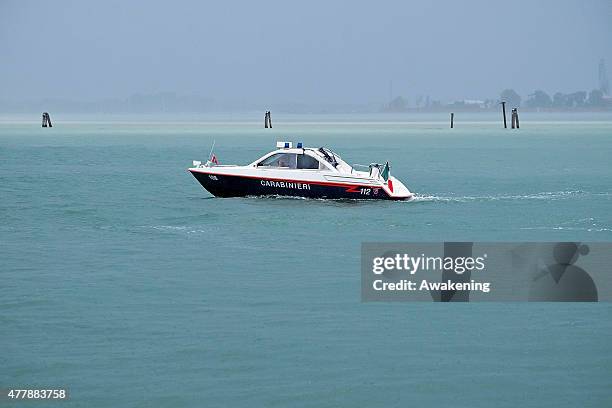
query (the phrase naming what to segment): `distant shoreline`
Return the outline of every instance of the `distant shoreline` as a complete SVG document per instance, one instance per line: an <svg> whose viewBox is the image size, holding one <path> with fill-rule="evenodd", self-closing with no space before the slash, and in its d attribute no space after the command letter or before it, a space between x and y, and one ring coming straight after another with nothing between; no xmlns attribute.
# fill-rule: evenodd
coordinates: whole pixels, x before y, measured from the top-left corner
<svg viewBox="0 0 612 408"><path fill-rule="evenodd" d="M409 108L399 111L365 108L360 109L324 107L317 109L300 108L252 109L244 109L194 110L175 111L171 110L143 110L129 111L97 110L66 109L62 108L53 109L52 104L46 107L37 109L10 109L0 110L0 117L12 115L19 116L41 115L45 110L51 114L99 116L128 115L182 116L205 115L224 115L228 114L241 115L258 114L262 116L262 124L265 111L271 110L273 116L281 114L300 115L397 115L426 114L446 114L455 113L484 114L501 113L501 107L491 108L477 108L446 106L438 108ZM557 107L545 108L538 108L518 107L519 113L585 114L612 114L612 106L599 108L588 107L572 108L561 108ZM513 106L506 106L508 117Z"/></svg>
<svg viewBox="0 0 612 408"><path fill-rule="evenodd" d="M138 113L134 114L100 113L85 113L55 112L50 111L55 130L63 125L80 124L93 124L118 123L145 126L159 126L177 124L220 124L243 124L276 135L288 126L320 123L329 125L354 123L367 124L432 124L448 126L450 116L448 111L421 111L396 113L384 112L363 113L359 112L345 113L295 113L278 111L272 113L274 129L264 130L264 112L254 111L244 112L172 113ZM612 122L612 111L528 111L520 111L521 123L524 127L531 123L581 123ZM500 111L455 111L455 127L464 125L489 123L501 126L502 116ZM0 125L20 124L41 127L41 112L23 113L12 113L0 112ZM508 126L510 128L510 116L507 112Z"/></svg>

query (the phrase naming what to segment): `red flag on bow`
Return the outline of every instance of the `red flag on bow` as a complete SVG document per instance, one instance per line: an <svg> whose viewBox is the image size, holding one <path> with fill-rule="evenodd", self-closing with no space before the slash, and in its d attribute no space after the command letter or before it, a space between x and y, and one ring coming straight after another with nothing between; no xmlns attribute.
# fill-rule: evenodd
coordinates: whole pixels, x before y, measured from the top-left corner
<svg viewBox="0 0 612 408"><path fill-rule="evenodd" d="M212 154L211 157L211 162L216 164L218 165L219 163L217 158L215 154Z"/></svg>

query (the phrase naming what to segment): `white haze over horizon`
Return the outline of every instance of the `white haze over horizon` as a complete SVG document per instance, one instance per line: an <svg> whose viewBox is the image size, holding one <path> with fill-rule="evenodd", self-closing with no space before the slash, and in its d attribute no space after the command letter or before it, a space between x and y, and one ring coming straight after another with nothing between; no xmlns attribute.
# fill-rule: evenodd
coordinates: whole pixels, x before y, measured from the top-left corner
<svg viewBox="0 0 612 408"><path fill-rule="evenodd" d="M612 1L386 1L376 2L338 1L234 1L212 2L187 1L53 1L0 1L0 99L7 101L38 100L47 98L90 101L166 92L244 103L275 102L314 104L358 104L387 102L390 94L406 96L412 105L418 94L441 100L496 98L502 89L512 88L524 96L540 88L550 93L597 89L598 62L603 57L612 67Z"/></svg>

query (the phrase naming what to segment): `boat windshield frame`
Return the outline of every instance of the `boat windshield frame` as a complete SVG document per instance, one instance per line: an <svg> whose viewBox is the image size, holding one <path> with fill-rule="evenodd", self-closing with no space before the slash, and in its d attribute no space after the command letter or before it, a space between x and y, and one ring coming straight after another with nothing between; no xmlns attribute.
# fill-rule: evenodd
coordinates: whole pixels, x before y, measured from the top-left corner
<svg viewBox="0 0 612 408"><path fill-rule="evenodd" d="M326 161L333 165L335 169L340 163L338 159L342 160L339 155L338 155L331 150L325 147L318 147L320 148L316 150L322 154Z"/></svg>

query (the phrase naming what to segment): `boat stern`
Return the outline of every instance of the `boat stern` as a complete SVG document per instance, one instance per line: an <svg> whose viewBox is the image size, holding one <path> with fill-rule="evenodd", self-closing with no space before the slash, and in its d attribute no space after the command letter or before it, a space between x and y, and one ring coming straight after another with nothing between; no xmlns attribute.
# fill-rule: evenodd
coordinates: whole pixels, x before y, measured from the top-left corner
<svg viewBox="0 0 612 408"><path fill-rule="evenodd" d="M394 177L390 176L386 184L385 189L389 195L391 199L398 200L408 200L413 199L414 195L401 181Z"/></svg>

